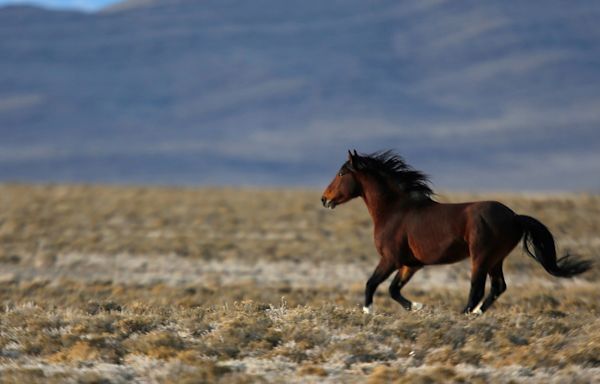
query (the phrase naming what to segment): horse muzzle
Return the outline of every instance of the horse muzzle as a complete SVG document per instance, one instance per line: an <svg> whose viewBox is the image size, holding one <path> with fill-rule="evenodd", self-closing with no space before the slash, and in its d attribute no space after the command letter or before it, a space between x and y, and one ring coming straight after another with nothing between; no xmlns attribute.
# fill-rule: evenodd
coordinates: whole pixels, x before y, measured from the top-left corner
<svg viewBox="0 0 600 384"><path fill-rule="evenodd" d="M321 200L322 202L322 203L325 208L334 209L337 204L332 200L329 200L324 197L323 196Z"/></svg>

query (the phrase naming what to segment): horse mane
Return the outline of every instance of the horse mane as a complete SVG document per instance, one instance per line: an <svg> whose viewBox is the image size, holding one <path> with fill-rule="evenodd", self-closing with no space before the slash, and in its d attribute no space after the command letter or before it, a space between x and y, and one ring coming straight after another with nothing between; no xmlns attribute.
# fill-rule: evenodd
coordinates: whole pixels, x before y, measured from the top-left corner
<svg viewBox="0 0 600 384"><path fill-rule="evenodd" d="M399 155L390 150L376 152L369 154L362 154L358 155L359 170L377 173L394 182L403 192L414 193L424 197L430 198L434 193L429 184L430 182L427 175L413 168Z"/></svg>

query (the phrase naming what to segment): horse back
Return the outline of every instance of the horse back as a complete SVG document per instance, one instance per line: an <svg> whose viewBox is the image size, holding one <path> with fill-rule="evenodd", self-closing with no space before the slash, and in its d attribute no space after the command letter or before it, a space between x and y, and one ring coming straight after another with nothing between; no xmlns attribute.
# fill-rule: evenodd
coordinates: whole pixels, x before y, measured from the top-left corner
<svg viewBox="0 0 600 384"><path fill-rule="evenodd" d="M423 264L444 264L456 262L468 257L473 243L477 241L490 241L495 242L494 237L505 236L503 232L510 231L514 222L514 212L504 205L495 201L481 201L477 202L455 203L450 204L442 203L436 203L406 212L402 224L397 227L394 241L401 247L398 253L399 257ZM513 233L509 233L504 241L511 241L515 237Z"/></svg>

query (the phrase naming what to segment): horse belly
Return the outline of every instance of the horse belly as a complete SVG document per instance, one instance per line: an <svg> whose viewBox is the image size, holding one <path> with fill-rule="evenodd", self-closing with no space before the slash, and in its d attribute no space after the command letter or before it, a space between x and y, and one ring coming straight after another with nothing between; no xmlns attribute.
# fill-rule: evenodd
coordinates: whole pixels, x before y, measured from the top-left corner
<svg viewBox="0 0 600 384"><path fill-rule="evenodd" d="M436 264L445 264L457 262L464 259L468 256L468 244L462 239L457 239L441 250L439 254L439 258Z"/></svg>
<svg viewBox="0 0 600 384"><path fill-rule="evenodd" d="M424 264L448 264L460 261L468 257L468 245L464 239L457 238L451 241L442 243L421 244L420 246L412 246L413 256Z"/></svg>

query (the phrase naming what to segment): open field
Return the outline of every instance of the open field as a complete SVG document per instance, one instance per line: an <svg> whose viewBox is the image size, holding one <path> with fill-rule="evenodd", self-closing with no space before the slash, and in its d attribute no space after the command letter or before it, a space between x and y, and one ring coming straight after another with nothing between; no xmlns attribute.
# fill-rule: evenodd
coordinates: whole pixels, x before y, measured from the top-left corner
<svg viewBox="0 0 600 384"><path fill-rule="evenodd" d="M403 290L406 296L426 304L424 310L408 313L387 297L387 283L382 284L375 299L375 316L362 314L363 287L378 259L372 243L370 218L359 200L329 211L320 206L320 191L275 189L265 190L3 185L0 194L0 383L107 382L332 382L406 383L451 382L513 382L600 383L600 195L440 195L438 201L455 201L495 198L519 212L537 217L553 231L561 254L567 251L596 261L596 267L579 278L564 281L550 276L518 248L508 257L505 268L508 290L489 312L480 317L460 315L468 293L469 265L465 262L449 266L424 268Z"/></svg>

